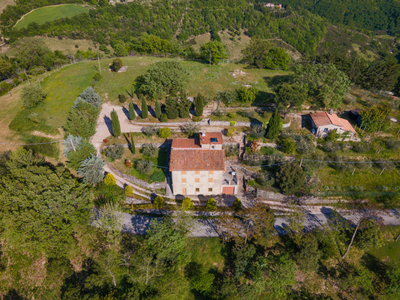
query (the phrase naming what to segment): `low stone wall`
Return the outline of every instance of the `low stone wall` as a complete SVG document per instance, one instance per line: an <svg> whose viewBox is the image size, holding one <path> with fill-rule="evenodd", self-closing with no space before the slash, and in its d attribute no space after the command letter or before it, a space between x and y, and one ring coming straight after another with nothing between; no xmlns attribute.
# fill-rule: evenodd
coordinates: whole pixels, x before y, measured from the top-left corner
<svg viewBox="0 0 400 300"><path fill-rule="evenodd" d="M112 172L116 173L119 176L126 179L127 180L138 185L147 189L153 190L161 188L166 188L167 184L168 183L163 182L159 183L160 182L151 183L151 184L145 181L141 180L137 178L123 173L108 165L108 166Z"/></svg>

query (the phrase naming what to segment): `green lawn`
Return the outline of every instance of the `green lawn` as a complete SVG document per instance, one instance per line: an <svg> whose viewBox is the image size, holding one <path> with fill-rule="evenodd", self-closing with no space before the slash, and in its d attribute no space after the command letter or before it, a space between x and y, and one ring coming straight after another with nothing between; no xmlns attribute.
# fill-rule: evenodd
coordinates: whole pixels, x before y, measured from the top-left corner
<svg viewBox="0 0 400 300"><path fill-rule="evenodd" d="M113 59L101 59L101 65L103 78L98 83L93 83L93 77L97 71L97 61L85 61L61 68L57 71L51 71L51 76L46 77L46 73L39 76L44 79L41 85L48 95L44 103L28 112L19 107L11 113L20 113L19 120L27 115L36 118L40 124L34 130L32 126L24 126L19 132L38 130L53 133L65 123L68 113L76 98L85 88L93 84L95 89L102 97L105 102L111 101L117 103L118 95L122 93L126 95L131 94L134 81L140 75L144 74L152 64L170 58L138 57L126 57L122 59L124 65L129 66L125 73L114 73L109 71L109 65ZM226 64L214 66L209 66L200 62L187 61L181 60L189 72L187 90L190 96L194 96L201 92L208 96L213 96L216 92L228 89L235 89L244 84L252 84L265 94L270 94L270 90L266 81L270 77L287 74L287 72L255 69L246 69L244 64ZM232 77L229 73L236 69L244 70L247 74L239 78ZM31 78L31 82L36 82L36 78ZM150 106L154 104L149 101Z"/></svg>
<svg viewBox="0 0 400 300"><path fill-rule="evenodd" d="M89 7L85 7L77 5L71 4L64 4L66 5L51 6L39 8L32 11L25 16L20 20L19 20L15 26L16 29L20 29L28 26L29 23L35 22L40 25L46 22L50 22L61 18L65 18L74 16L82 13L86 13L89 11Z"/></svg>

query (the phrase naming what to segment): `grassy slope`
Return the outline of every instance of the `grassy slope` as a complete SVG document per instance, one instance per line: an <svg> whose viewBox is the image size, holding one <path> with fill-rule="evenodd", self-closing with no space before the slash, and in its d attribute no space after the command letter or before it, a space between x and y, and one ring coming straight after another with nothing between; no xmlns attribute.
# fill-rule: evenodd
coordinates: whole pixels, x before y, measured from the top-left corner
<svg viewBox="0 0 400 300"><path fill-rule="evenodd" d="M92 79L97 70L97 61L85 61L62 68L57 71L52 71L50 76L40 75L44 79L42 86L48 95L44 104L31 111L39 118L45 119L47 124L55 129L60 127L66 122L67 114L75 99L84 89L92 83ZM265 79L280 74L287 74L287 72L279 72L267 70L251 69L245 69L245 65L227 64L212 66L199 62L182 61L185 66L190 73L187 88L190 96L195 96L199 91L211 97L216 92L227 88L234 89L243 84L252 84L264 92L270 92ZM129 66L126 73L111 73L108 66L112 59L101 60L103 78L93 87L107 101L117 101L118 94L130 92L135 79L139 75L144 74L151 64L166 59L150 57L127 57L122 59L124 65ZM6 128L7 133L0 133L0 141L7 141L15 133L8 131L8 125L17 113L23 109L19 101L19 88L12 90L13 98L11 102L8 95L0 97L1 113L6 117L1 120L2 128ZM235 69L242 69L248 74L237 79L228 74ZM32 82L37 81L33 77Z"/></svg>
<svg viewBox="0 0 400 300"><path fill-rule="evenodd" d="M16 29L20 29L26 27L30 23L35 22L40 25L46 22L50 22L60 18L67 17L71 17L81 13L87 13L90 9L87 7L83 7L78 5L70 4L64 4L66 5L53 6L45 7L34 10L23 17L15 26Z"/></svg>

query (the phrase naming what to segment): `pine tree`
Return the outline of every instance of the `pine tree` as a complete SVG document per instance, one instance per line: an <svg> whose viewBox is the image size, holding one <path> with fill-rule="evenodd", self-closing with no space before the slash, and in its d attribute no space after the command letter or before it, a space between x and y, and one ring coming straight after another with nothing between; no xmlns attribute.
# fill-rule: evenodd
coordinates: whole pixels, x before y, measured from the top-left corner
<svg viewBox="0 0 400 300"><path fill-rule="evenodd" d="M144 119L148 118L148 109L146 100L143 95L141 95L142 103L142 107L141 105L142 111L142 119Z"/></svg>
<svg viewBox="0 0 400 300"><path fill-rule="evenodd" d="M111 120L112 126L113 136L118 137L121 135L121 131L120 124L117 113L114 109L111 113Z"/></svg>
<svg viewBox="0 0 400 300"><path fill-rule="evenodd" d="M196 114L196 116L200 116L199 117L203 115L204 100L204 96L200 93L194 98L194 103Z"/></svg>
<svg viewBox="0 0 400 300"><path fill-rule="evenodd" d="M74 104L75 108L79 102L83 101L91 104L97 108L99 108L101 104L101 98L95 91L92 87L87 87L76 99Z"/></svg>
<svg viewBox="0 0 400 300"><path fill-rule="evenodd" d="M275 109L275 111L270 120L268 124L267 129L266 137L269 139L274 139L278 136L280 128L280 118L279 114L278 109Z"/></svg>
<svg viewBox="0 0 400 300"><path fill-rule="evenodd" d="M158 100L158 98L155 103L155 115L157 119L160 119L161 115L161 106Z"/></svg>
<svg viewBox="0 0 400 300"><path fill-rule="evenodd" d="M131 149L132 154L135 154L136 153L135 144L134 142L132 133L130 133L131 141L130 149Z"/></svg>
<svg viewBox="0 0 400 300"><path fill-rule="evenodd" d="M135 119L136 117L136 115L133 103L131 101L129 104L129 118L131 121Z"/></svg>
<svg viewBox="0 0 400 300"><path fill-rule="evenodd" d="M104 176L104 172L103 168L106 164L100 157L93 155L92 156L86 159L82 162L80 167L77 172L78 175L83 178L83 182L87 183L88 184L92 184L93 186L103 181Z"/></svg>

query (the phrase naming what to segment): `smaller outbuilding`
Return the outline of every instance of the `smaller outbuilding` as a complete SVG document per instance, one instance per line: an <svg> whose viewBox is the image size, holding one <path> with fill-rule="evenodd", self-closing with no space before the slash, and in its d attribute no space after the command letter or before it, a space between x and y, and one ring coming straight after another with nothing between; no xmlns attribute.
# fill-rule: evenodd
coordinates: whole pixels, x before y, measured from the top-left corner
<svg viewBox="0 0 400 300"><path fill-rule="evenodd" d="M355 130L348 120L339 117L335 114L331 112L330 113L326 112L319 112L310 114L312 127L312 132L318 137L326 137L331 130L336 130L338 134L350 133L349 139L357 140L357 134Z"/></svg>

